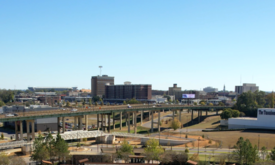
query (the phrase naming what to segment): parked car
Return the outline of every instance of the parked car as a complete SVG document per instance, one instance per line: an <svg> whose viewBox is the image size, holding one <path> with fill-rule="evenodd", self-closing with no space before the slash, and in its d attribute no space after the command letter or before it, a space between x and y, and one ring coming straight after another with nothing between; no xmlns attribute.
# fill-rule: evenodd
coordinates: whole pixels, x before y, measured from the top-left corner
<svg viewBox="0 0 275 165"><path fill-rule="evenodd" d="M78 110L74 108L70 111L76 112L74 111L76 111Z"/></svg>
<svg viewBox="0 0 275 165"><path fill-rule="evenodd" d="M14 116L18 116L18 114L14 113Z"/></svg>
<svg viewBox="0 0 275 165"><path fill-rule="evenodd" d="M7 114L4 116L9 117L13 117L15 115L11 114Z"/></svg>

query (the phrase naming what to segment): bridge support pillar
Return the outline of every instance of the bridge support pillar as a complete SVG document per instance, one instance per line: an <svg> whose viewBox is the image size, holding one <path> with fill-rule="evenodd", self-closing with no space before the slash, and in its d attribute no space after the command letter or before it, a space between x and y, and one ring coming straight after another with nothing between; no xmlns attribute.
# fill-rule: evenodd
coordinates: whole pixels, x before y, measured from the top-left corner
<svg viewBox="0 0 275 165"><path fill-rule="evenodd" d="M140 118L140 122L142 126L143 123L143 111L141 111Z"/></svg>
<svg viewBox="0 0 275 165"><path fill-rule="evenodd" d="M193 124L193 110L191 110L191 121Z"/></svg>
<svg viewBox="0 0 275 165"><path fill-rule="evenodd" d="M19 135L18 128L18 121L15 121L15 140L18 141L19 139L18 133Z"/></svg>
<svg viewBox="0 0 275 165"><path fill-rule="evenodd" d="M108 114L108 132L109 134L111 129L110 118L111 114Z"/></svg>
<svg viewBox="0 0 275 165"><path fill-rule="evenodd" d="M134 122L134 111L132 114L132 126L133 128L135 123Z"/></svg>
<svg viewBox="0 0 275 165"><path fill-rule="evenodd" d="M77 130L77 118L78 117L74 116L74 130Z"/></svg>
<svg viewBox="0 0 275 165"><path fill-rule="evenodd" d="M60 117L57 117L57 130L60 135Z"/></svg>
<svg viewBox="0 0 275 165"><path fill-rule="evenodd" d="M130 113L127 113L127 121L128 129L128 133L130 133Z"/></svg>
<svg viewBox="0 0 275 165"><path fill-rule="evenodd" d="M208 116L208 111L206 111L206 116Z"/></svg>
<svg viewBox="0 0 275 165"><path fill-rule="evenodd" d="M218 110L216 110L216 115L218 115Z"/></svg>
<svg viewBox="0 0 275 165"><path fill-rule="evenodd" d="M30 131L29 122L31 121L27 120L26 122L27 136L27 140L29 143L30 139Z"/></svg>
<svg viewBox="0 0 275 165"><path fill-rule="evenodd" d="M151 118L151 111L149 111L149 115L148 120L149 122Z"/></svg>
<svg viewBox="0 0 275 165"><path fill-rule="evenodd" d="M113 130L115 130L115 112L113 112Z"/></svg>
<svg viewBox="0 0 275 165"><path fill-rule="evenodd" d="M181 114L182 110L179 110L179 120L181 124ZM182 123L181 126L180 128L182 128Z"/></svg>
<svg viewBox="0 0 275 165"><path fill-rule="evenodd" d="M151 122L151 133L153 133L154 126L153 119L154 121L153 115L152 113Z"/></svg>
<svg viewBox="0 0 275 165"><path fill-rule="evenodd" d="M65 133L65 124L66 126L65 121L65 117L62 117L62 133Z"/></svg>
<svg viewBox="0 0 275 165"><path fill-rule="evenodd" d="M122 112L120 112L120 130L122 130Z"/></svg>
<svg viewBox="0 0 275 165"><path fill-rule="evenodd" d="M173 111L172 109L172 121L174 121L175 113L174 109Z"/></svg>
<svg viewBox="0 0 275 165"><path fill-rule="evenodd" d="M23 124L21 120L20 123L20 140L23 140Z"/></svg>
<svg viewBox="0 0 275 165"><path fill-rule="evenodd" d="M200 112L202 111L198 110L198 122L200 122Z"/></svg>
<svg viewBox="0 0 275 165"><path fill-rule="evenodd" d="M89 128L88 123L89 125L88 121L88 117L90 116L86 115L85 116L85 128L88 132L88 126Z"/></svg>
<svg viewBox="0 0 275 165"><path fill-rule="evenodd" d="M137 134L137 121L136 123L137 119L137 115L136 112L133 112L134 120L134 133Z"/></svg>
<svg viewBox="0 0 275 165"><path fill-rule="evenodd" d="M81 115L78 119L78 123L79 127L78 126L79 130L82 130L82 117Z"/></svg>
<svg viewBox="0 0 275 165"><path fill-rule="evenodd" d="M158 111L158 132L160 132L160 111Z"/></svg>
<svg viewBox="0 0 275 165"><path fill-rule="evenodd" d="M97 128L99 131L99 114L97 114Z"/></svg>
<svg viewBox="0 0 275 165"><path fill-rule="evenodd" d="M103 114L101 114L101 130L104 131L105 131L103 124Z"/></svg>
<svg viewBox="0 0 275 165"><path fill-rule="evenodd" d="M35 121L33 120L31 121L32 129L32 141L36 140L35 139Z"/></svg>

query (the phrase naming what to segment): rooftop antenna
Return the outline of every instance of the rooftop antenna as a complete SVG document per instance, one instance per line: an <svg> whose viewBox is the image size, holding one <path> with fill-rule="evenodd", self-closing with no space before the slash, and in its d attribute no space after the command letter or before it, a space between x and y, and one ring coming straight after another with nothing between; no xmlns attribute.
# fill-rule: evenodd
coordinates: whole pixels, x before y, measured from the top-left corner
<svg viewBox="0 0 275 165"><path fill-rule="evenodd" d="M100 77L101 75L101 70L102 66L99 66L100 70Z"/></svg>

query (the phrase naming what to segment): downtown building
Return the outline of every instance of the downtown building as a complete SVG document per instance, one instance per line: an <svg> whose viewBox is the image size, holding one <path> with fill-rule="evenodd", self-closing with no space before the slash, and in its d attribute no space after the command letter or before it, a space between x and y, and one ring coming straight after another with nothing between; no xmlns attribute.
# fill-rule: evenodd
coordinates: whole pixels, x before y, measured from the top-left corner
<svg viewBox="0 0 275 165"><path fill-rule="evenodd" d="M254 92L260 89L258 88L260 87L256 86L256 84L249 83L245 83L241 86L235 86L235 92L238 94L242 94L244 92L248 92L249 91Z"/></svg>
<svg viewBox="0 0 275 165"><path fill-rule="evenodd" d="M105 94L105 85L114 85L114 77L110 77L107 75L103 75L101 76L94 76L91 78L91 82L92 96L96 96L103 97Z"/></svg>
<svg viewBox="0 0 275 165"><path fill-rule="evenodd" d="M129 100L134 98L139 101L144 102L151 101L152 95L152 85L148 84L132 84L128 82L122 85L106 85L105 88L105 96L104 101L111 102L122 102L126 100Z"/></svg>

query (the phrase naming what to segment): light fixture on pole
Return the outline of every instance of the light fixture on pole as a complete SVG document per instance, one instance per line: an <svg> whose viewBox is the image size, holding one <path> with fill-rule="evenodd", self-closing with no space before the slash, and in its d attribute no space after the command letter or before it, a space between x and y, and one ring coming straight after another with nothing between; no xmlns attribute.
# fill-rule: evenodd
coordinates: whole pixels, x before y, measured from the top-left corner
<svg viewBox="0 0 275 165"><path fill-rule="evenodd" d="M101 75L101 68L104 66L99 66L100 70L100 77Z"/></svg>

